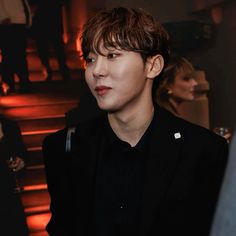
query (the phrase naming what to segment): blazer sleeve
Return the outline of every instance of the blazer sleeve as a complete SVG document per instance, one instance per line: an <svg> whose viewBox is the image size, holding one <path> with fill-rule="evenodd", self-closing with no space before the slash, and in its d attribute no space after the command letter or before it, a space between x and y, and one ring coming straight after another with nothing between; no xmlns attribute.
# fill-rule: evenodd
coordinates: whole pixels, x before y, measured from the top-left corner
<svg viewBox="0 0 236 236"><path fill-rule="evenodd" d="M217 205L217 209L215 213L214 220L211 231L211 236L236 235L235 219L236 213L235 201L236 197L236 190L235 186L236 172L236 132L231 143L230 148L229 160L227 166L223 184L221 190L220 196Z"/></svg>
<svg viewBox="0 0 236 236"><path fill-rule="evenodd" d="M199 174L197 175L195 180L193 184L193 199L192 209L190 208L196 215L196 221L193 220L189 225L190 228L194 229L192 235L208 235L212 222L220 190L222 184L222 180L224 175L228 156L228 145L225 139L216 136L214 137L209 137L208 141L206 141L201 150L202 154L196 167Z"/></svg>

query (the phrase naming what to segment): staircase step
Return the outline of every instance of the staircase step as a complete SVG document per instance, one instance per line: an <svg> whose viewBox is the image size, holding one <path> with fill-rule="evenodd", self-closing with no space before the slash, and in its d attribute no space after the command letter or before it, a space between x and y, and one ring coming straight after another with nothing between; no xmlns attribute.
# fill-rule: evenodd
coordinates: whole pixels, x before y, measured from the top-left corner
<svg viewBox="0 0 236 236"><path fill-rule="evenodd" d="M28 148L42 146L43 141L45 137L52 133L56 132L58 130L42 130L40 131L24 132L22 133L23 139L23 140L25 144Z"/></svg>
<svg viewBox="0 0 236 236"><path fill-rule="evenodd" d="M43 165L44 163L42 155L42 147L40 146L38 147L32 147L27 149L29 154L28 157L28 159L26 161L26 165L29 166L34 166Z"/></svg>
<svg viewBox="0 0 236 236"><path fill-rule="evenodd" d="M49 205L50 204L44 204L46 205L41 205L29 207L26 207L24 211L26 216L39 214L46 213L50 212Z"/></svg>
<svg viewBox="0 0 236 236"><path fill-rule="evenodd" d="M43 231L33 232L30 233L29 236L49 236L47 232L44 230Z"/></svg>
<svg viewBox="0 0 236 236"><path fill-rule="evenodd" d="M47 184L37 184L39 185L34 185L24 186L23 192L34 191L40 191L47 190Z"/></svg>
<svg viewBox="0 0 236 236"><path fill-rule="evenodd" d="M20 186L24 187L25 186L32 186L37 185L46 184L46 180L45 169L43 168L30 169L26 168L24 172L19 177L19 182Z"/></svg>
<svg viewBox="0 0 236 236"><path fill-rule="evenodd" d="M62 129L65 125L65 115L63 114L61 115L60 115L52 117L53 116L47 117L47 116L43 118L32 118L19 120L18 123L22 132L32 131L36 129L39 131L41 130L56 129Z"/></svg>
<svg viewBox="0 0 236 236"><path fill-rule="evenodd" d="M20 194L22 203L25 209L25 213L28 215L37 214L44 212L48 212L49 211L50 197L47 188L47 184L40 184L38 185L24 186L23 189Z"/></svg>
<svg viewBox="0 0 236 236"><path fill-rule="evenodd" d="M4 114L9 117L13 119L18 120L25 119L30 116L33 118L37 119L40 117L44 117L44 115L48 117L51 116L56 116L64 114L68 111L74 108L78 105L78 102L70 102L65 103L61 103L52 105L30 106L32 107L16 107L5 109Z"/></svg>
<svg viewBox="0 0 236 236"><path fill-rule="evenodd" d="M29 235L38 235L36 234L31 234L33 233L37 233L35 232L42 233L40 232L45 231L45 228L50 218L51 215L48 211L47 213L43 213L34 215L27 216L27 222L29 230L32 233ZM46 233L45 235L47 235Z"/></svg>
<svg viewBox="0 0 236 236"><path fill-rule="evenodd" d="M55 82L55 87L51 87L43 85L43 83L38 83L38 85L32 85L32 90L36 90L34 93L34 91L30 94L14 94L7 96L5 96L1 97L1 104L4 109L6 108L17 107L29 107L47 105L52 104L50 105L61 103L73 102L77 102L79 99L78 94L75 94L78 92L77 83L72 83L68 84L58 83ZM31 115L27 116L31 118Z"/></svg>
<svg viewBox="0 0 236 236"><path fill-rule="evenodd" d="M45 81L44 75L43 74L41 70L41 68L36 68L36 70L30 70L29 73L29 80L32 82L45 82L47 83L49 81ZM77 80L79 79L81 74L81 70L79 69L70 69L69 71L71 79L72 80ZM58 70L59 69L54 69L52 73L52 81L49 82L53 82L58 81L56 82L62 81L63 78L62 77Z"/></svg>

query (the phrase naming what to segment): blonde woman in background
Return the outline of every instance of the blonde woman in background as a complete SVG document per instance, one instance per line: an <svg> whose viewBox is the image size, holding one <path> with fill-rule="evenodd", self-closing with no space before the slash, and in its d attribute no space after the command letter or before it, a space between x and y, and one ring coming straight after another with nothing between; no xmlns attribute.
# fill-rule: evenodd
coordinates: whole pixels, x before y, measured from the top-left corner
<svg viewBox="0 0 236 236"><path fill-rule="evenodd" d="M164 70L162 83L160 85L157 91L157 100L160 106L165 108L177 116L181 116L180 105L185 101L190 101L194 100L194 94L195 88L197 84L196 80L193 78L192 74L194 70L193 66L186 58L180 57L179 58L175 57L170 62L166 69Z"/></svg>

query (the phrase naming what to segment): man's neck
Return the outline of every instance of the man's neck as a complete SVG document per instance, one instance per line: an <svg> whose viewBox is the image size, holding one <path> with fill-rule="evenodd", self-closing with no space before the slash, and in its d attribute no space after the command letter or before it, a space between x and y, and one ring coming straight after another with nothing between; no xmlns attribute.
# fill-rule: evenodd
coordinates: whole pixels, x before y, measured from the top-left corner
<svg viewBox="0 0 236 236"><path fill-rule="evenodd" d="M126 112L116 113L109 113L108 115L108 119L111 127L117 136L118 137L122 140L128 142L131 146L135 146L139 141L149 126L153 118L154 112L154 108L153 104L149 104L151 105L145 107L142 109L139 108L135 110Z"/></svg>

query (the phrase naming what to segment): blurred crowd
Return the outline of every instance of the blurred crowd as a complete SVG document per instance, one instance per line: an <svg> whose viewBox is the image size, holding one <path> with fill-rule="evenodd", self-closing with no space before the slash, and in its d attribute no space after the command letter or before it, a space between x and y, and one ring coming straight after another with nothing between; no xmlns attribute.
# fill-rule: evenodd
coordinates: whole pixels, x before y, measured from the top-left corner
<svg viewBox="0 0 236 236"><path fill-rule="evenodd" d="M29 37L35 41L37 52L41 62L41 68L45 81L53 81L53 71L50 64L50 51L52 47L54 49L56 58L59 66L59 71L64 81L70 80L70 73L66 61L66 57L64 48L63 33L62 8L65 1L59 0L33 0L29 1L25 0L0 0L0 35L1 67L0 65L1 75L1 94L5 95L13 93L29 93L31 90L31 84L29 76L29 70L27 60L27 55L26 51L27 47L27 41ZM17 76L19 81L19 88L17 88L15 81L15 76Z"/></svg>

